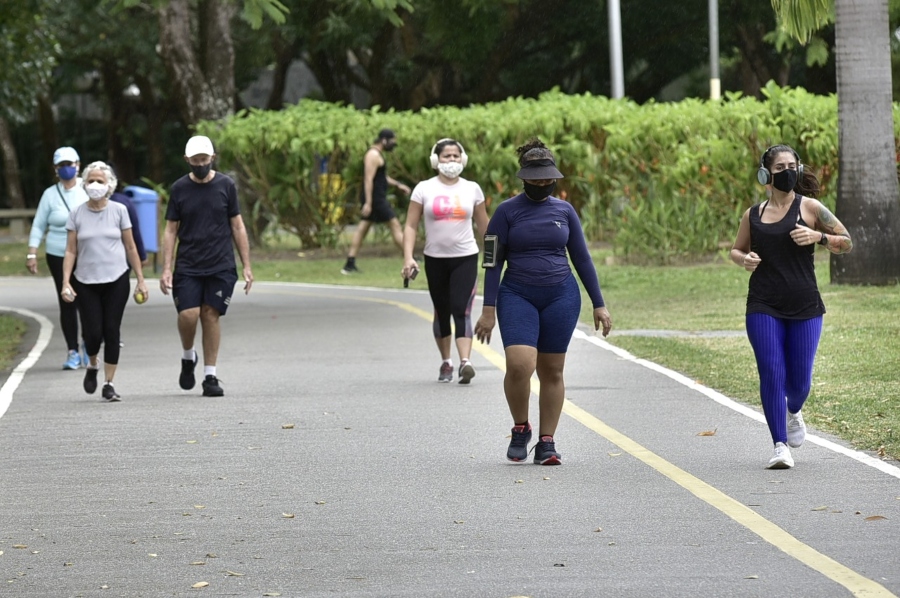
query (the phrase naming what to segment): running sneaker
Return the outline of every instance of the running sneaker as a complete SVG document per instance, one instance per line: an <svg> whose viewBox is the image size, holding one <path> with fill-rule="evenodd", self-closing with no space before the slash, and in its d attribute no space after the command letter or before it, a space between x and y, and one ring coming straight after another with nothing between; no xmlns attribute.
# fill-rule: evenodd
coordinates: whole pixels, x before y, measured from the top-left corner
<svg viewBox="0 0 900 598"><path fill-rule="evenodd" d="M453 373L453 369L452 364L446 363L448 362L443 362L440 367L440 369L438 381L444 383L448 383L452 381Z"/></svg>
<svg viewBox="0 0 900 598"><path fill-rule="evenodd" d="M83 387L86 393L93 394L97 388L97 379L99 368L87 366L83 382Z"/></svg>
<svg viewBox="0 0 900 598"><path fill-rule="evenodd" d="M345 275L355 274L360 272L355 263L351 263L347 262L341 270L341 273Z"/></svg>
<svg viewBox="0 0 900 598"><path fill-rule="evenodd" d="M555 443L552 436L541 436L540 439L533 448L534 452L534 463L541 465L561 465L561 455L555 449Z"/></svg>
<svg viewBox="0 0 900 598"><path fill-rule="evenodd" d="M195 385L195 380L194 371L195 367L198 362L198 357L195 351L193 360L187 359L181 359L181 372L179 380L180 387L185 390L191 390Z"/></svg>
<svg viewBox="0 0 900 598"><path fill-rule="evenodd" d="M526 460L528 455L528 445L532 436L532 427L527 421L525 425L515 425L511 430L511 439L507 453L507 459L514 462L522 462Z"/></svg>
<svg viewBox="0 0 900 598"><path fill-rule="evenodd" d="M787 445L794 448L801 447L804 442L806 434L806 426L801 412L799 411L795 414L788 412L787 427Z"/></svg>
<svg viewBox="0 0 900 598"><path fill-rule="evenodd" d="M119 402L121 399L120 395L117 394L112 384L110 383L105 383L102 389L102 396L105 401L110 402Z"/></svg>
<svg viewBox="0 0 900 598"><path fill-rule="evenodd" d="M203 396L212 397L219 397L224 396L224 391L220 385L218 379L213 375L206 375L202 383L203 392Z"/></svg>
<svg viewBox="0 0 900 598"><path fill-rule="evenodd" d="M65 370L76 370L80 368L82 364L81 361L81 357L77 350L72 350L68 352L66 363L63 364L62 369Z"/></svg>
<svg viewBox="0 0 900 598"><path fill-rule="evenodd" d="M794 461L791 455L790 450L784 443L779 442L775 444L773 457L769 461L767 465L767 469L788 469L794 467Z"/></svg>
<svg viewBox="0 0 900 598"><path fill-rule="evenodd" d="M472 378L475 377L476 373L474 368L468 360L462 362L459 369L459 384L469 384Z"/></svg>

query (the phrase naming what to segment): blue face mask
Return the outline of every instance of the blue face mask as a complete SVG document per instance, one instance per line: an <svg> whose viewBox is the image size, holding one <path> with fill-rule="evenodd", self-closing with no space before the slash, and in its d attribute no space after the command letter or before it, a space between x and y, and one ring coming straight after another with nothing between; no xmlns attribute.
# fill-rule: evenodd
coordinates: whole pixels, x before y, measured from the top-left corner
<svg viewBox="0 0 900 598"><path fill-rule="evenodd" d="M77 171L75 166L64 166L58 168L57 172L60 179L66 181L73 179L76 175Z"/></svg>

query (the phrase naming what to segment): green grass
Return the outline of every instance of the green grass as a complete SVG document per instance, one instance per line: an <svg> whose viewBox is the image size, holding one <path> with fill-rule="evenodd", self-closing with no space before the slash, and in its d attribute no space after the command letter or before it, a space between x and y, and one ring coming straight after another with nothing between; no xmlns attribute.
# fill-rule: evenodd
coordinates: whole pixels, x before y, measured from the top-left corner
<svg viewBox="0 0 900 598"><path fill-rule="evenodd" d="M682 331L743 330L748 274L721 256L705 264L661 267L615 265L608 249L594 252L603 291L614 321L614 329L609 341L636 355L682 373L730 397L758 406L758 382L753 354L745 336L717 337L648 337L617 335L616 330L655 329ZM894 459L900 457L900 412L896 399L900 394L900 287L830 286L827 259L821 251L816 270L827 311L814 373L813 390L803 414L811 425L846 439L860 449L879 452ZM289 241L269 250L253 252L253 269L257 280L357 285L390 288L401 288L399 251L391 245L369 241L357 261L362 273L352 276L340 275L344 251L302 251L291 249ZM24 245L0 245L0 275L24 275ZM10 364L2 358L18 345L17 334L0 327L0 367ZM585 297L581 321L591 322L591 308ZM410 284L410 288L427 289L423 276Z"/></svg>

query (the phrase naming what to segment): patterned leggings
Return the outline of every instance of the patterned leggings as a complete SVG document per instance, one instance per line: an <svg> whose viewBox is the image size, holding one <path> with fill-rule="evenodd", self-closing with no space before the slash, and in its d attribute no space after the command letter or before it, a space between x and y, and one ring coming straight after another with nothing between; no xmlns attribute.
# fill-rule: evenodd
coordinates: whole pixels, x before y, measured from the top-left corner
<svg viewBox="0 0 900 598"><path fill-rule="evenodd" d="M760 395L764 413L774 443L787 441L787 412L795 413L801 410L809 394L811 386L814 359L822 330L823 316L802 320L783 319L760 313L754 313L746 315L746 326L748 337L755 354L760 381Z"/></svg>

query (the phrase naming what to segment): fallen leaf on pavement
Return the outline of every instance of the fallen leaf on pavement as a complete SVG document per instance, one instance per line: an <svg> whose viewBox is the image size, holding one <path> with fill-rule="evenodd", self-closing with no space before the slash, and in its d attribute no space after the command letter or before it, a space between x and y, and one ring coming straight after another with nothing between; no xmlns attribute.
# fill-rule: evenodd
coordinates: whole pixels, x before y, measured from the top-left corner
<svg viewBox="0 0 900 598"><path fill-rule="evenodd" d="M810 510L815 511L824 511L828 509L828 507L826 506L820 506L813 508Z"/></svg>
<svg viewBox="0 0 900 598"><path fill-rule="evenodd" d="M201 566L207 564L203 561L193 561L195 562L191 562L190 565L199 565Z"/></svg>
<svg viewBox="0 0 900 598"><path fill-rule="evenodd" d="M26 549L27 547L27 545L17 544L12 546L15 549Z"/></svg>
<svg viewBox="0 0 900 598"><path fill-rule="evenodd" d="M697 433L697 436L712 436L716 435L717 429L716 427L716 429L704 431Z"/></svg>
<svg viewBox="0 0 900 598"><path fill-rule="evenodd" d="M883 520L887 519L886 517L879 515L873 515L875 516L870 516L865 518L864 520L867 521Z"/></svg>
<svg viewBox="0 0 900 598"><path fill-rule="evenodd" d="M201 588L209 586L209 583L204 581L203 581L195 583L190 587L195 588Z"/></svg>
<svg viewBox="0 0 900 598"><path fill-rule="evenodd" d="M288 424L284 424L280 427L283 429L292 429L294 428L294 424L292 423L286 423Z"/></svg>
<svg viewBox="0 0 900 598"><path fill-rule="evenodd" d="M752 575L744 577L744 579L759 579L759 576L757 575Z"/></svg>
<svg viewBox="0 0 900 598"><path fill-rule="evenodd" d="M244 576L244 574L235 572L228 570L225 571L225 572L227 576L236 576L241 577L239 576Z"/></svg>
<svg viewBox="0 0 900 598"><path fill-rule="evenodd" d="M291 513L282 513L282 517L285 518L295 518L295 514Z"/></svg>
<svg viewBox="0 0 900 598"><path fill-rule="evenodd" d="M621 455L622 453L620 452L609 452L608 455L612 457L622 456Z"/></svg>

